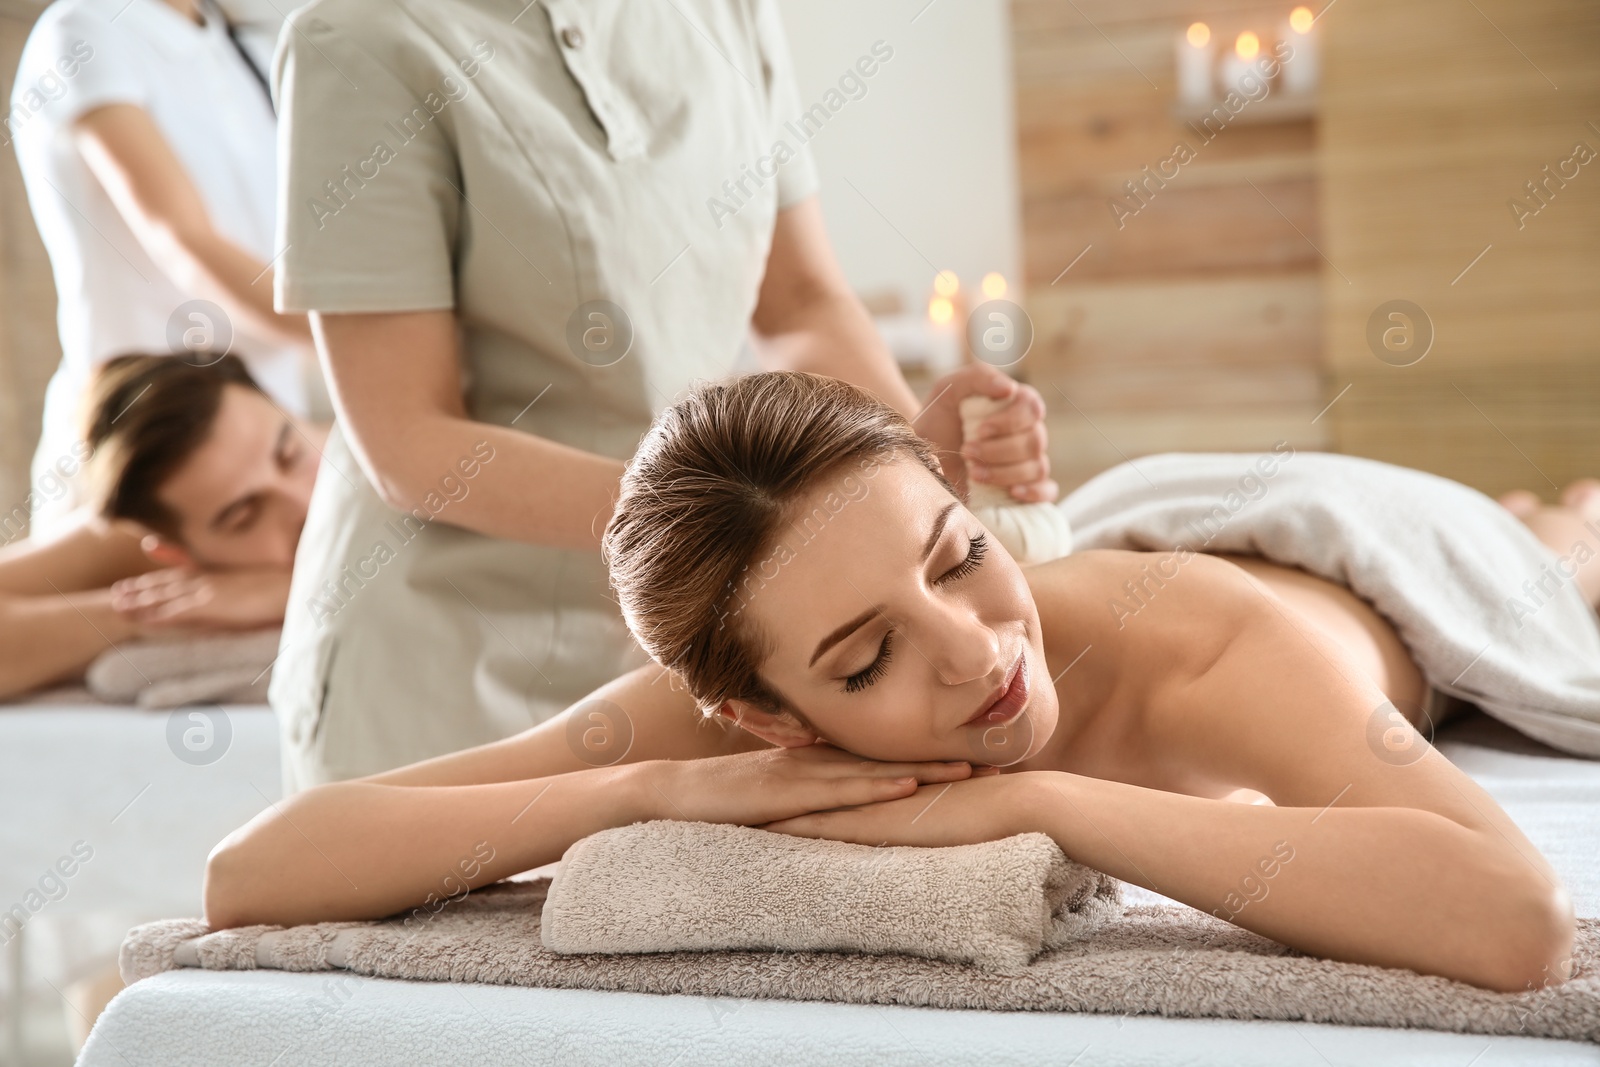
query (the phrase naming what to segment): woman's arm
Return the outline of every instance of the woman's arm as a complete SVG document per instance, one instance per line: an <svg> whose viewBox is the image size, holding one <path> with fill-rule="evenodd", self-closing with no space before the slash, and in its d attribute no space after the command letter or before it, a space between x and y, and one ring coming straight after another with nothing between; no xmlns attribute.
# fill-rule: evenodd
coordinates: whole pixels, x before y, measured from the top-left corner
<svg viewBox="0 0 1600 1067"><path fill-rule="evenodd" d="M209 295L252 334L280 342L307 344L311 336L305 315L276 313L273 308L273 269L216 231L195 185L148 112L135 104L117 103L96 108L79 117L73 125L74 140L85 161L153 260L182 290Z"/></svg>
<svg viewBox="0 0 1600 1067"><path fill-rule="evenodd" d="M458 477L457 464L480 457L483 442L493 449L493 458L478 477L473 491L449 504L448 522L492 536L572 549L598 549L624 466L621 462L506 427L472 420L465 412L454 312L447 309L421 312L311 315L334 405L364 472L390 507L406 511L418 507L428 493L438 493L441 478Z"/></svg>
<svg viewBox="0 0 1600 1067"><path fill-rule="evenodd" d="M137 624L113 611L109 586L115 580L148 571L155 566L140 550L138 538L106 524L90 520L47 542L24 541L0 550L0 649L0 700L79 675L106 647L137 635Z"/></svg>
<svg viewBox="0 0 1600 1067"><path fill-rule="evenodd" d="M1042 772L1040 780L1029 783L1033 816L1024 823L1051 835L1075 859L1308 953L1333 959L1415 970L1501 991L1518 992L1567 979L1573 941L1570 901L1498 839L1423 809L1348 805L1349 794L1322 806L1269 806L1205 799L1058 772Z"/></svg>
<svg viewBox="0 0 1600 1067"><path fill-rule="evenodd" d="M1511 848L1437 814L1413 808L1347 806L1348 796L1323 806L1269 806L1208 799L1063 772L1035 771L976 777L947 786L925 786L914 796L856 811L812 814L766 826L781 832L862 843L943 847L1039 831L1052 837L1073 860L1145 887L1307 953L1344 961L1410 969L1504 992L1521 992L1569 978L1574 928L1566 894L1533 874Z"/></svg>
<svg viewBox="0 0 1600 1067"><path fill-rule="evenodd" d="M362 779L315 787L274 805L216 846L207 865L204 896L207 919L213 928L259 923L283 924L383 917L559 859L571 844L592 832L644 819L668 818L751 824L846 804L868 803L908 794L920 782L956 780L971 772L967 763L873 764L824 745L786 752L739 732L698 726L691 704L645 667L604 687L557 718L514 738ZM632 741L623 753L601 756L585 749L583 729L625 729ZM592 767L597 758L618 759L614 766Z"/></svg>
<svg viewBox="0 0 1600 1067"><path fill-rule="evenodd" d="M1403 719L1383 714L1384 698L1331 641L1301 627L1272 599L1224 562L1194 555L1124 627L1108 626L1093 638L1093 647L1116 660L1110 674L1147 686L1137 699L1148 708L1147 732L1166 759L1191 763L1209 779L1262 791L1276 806L1241 804L1053 771L1024 772L958 783L933 807L934 789L869 811L808 816L772 829L870 843L944 845L1034 830L1048 833L1080 862L1196 907L1300 950L1335 959L1418 970L1498 990L1519 991L1568 977L1575 928L1570 899L1549 865L1483 790L1430 747L1415 762L1399 763L1381 740L1383 729L1411 730Z"/></svg>
<svg viewBox="0 0 1600 1067"><path fill-rule="evenodd" d="M615 786L638 779L621 768L649 760L704 758L768 746L751 735L702 721L685 693L660 666L639 668L596 690L566 712L516 736L352 781L313 788L282 802L219 844L207 868L206 908L213 927L264 921L263 915L324 918L328 903L390 911L425 899L435 881L482 840L500 862L483 875L486 879L540 865L541 848L560 846L560 839L518 836L511 847L502 832L513 824L498 814L502 797L530 797L559 779L563 787L538 802L538 817L515 822L519 832L564 825L576 833L596 818L595 829L632 814L639 798L621 793ZM366 901L339 873L340 868L358 868L364 880L398 894L398 903ZM608 732L603 741L626 738L619 752L586 744L585 731L598 727ZM312 837L296 840L301 827L330 851L327 861L308 846ZM577 796L570 805L545 802ZM336 868L332 855L351 857Z"/></svg>

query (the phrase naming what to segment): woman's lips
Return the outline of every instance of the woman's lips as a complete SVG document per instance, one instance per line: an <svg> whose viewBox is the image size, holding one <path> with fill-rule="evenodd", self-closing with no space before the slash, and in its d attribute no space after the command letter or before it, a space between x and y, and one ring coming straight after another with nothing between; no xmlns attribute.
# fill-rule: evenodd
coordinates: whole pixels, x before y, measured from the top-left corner
<svg viewBox="0 0 1600 1067"><path fill-rule="evenodd" d="M1010 721L1024 708L1029 695L1027 661L1025 652L1020 655L1009 676L1007 685L1000 695L980 709L965 725L978 725L990 727Z"/></svg>

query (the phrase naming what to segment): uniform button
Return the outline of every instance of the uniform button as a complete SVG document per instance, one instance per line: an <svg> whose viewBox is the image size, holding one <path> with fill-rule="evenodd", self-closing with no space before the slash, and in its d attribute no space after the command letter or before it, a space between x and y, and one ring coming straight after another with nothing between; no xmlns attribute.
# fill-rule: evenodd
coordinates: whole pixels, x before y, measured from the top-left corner
<svg viewBox="0 0 1600 1067"><path fill-rule="evenodd" d="M581 48L585 39L581 30L575 26L568 26L561 30L560 35L561 40L566 47L575 50Z"/></svg>

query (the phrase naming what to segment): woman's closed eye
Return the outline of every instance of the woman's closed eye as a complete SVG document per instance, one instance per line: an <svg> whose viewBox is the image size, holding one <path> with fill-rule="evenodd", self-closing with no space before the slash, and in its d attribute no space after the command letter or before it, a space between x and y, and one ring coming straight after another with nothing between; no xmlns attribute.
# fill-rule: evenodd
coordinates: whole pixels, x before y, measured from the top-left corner
<svg viewBox="0 0 1600 1067"><path fill-rule="evenodd" d="M843 688L846 693L857 692L875 683L886 670L893 651L892 643L893 629L886 632L880 643L877 656L868 666L846 678ZM980 533L969 539L967 552L960 563L935 579L935 584L942 584L959 579L971 573L980 566L988 551L987 533Z"/></svg>
<svg viewBox="0 0 1600 1067"><path fill-rule="evenodd" d="M937 579L935 584L941 584L961 578L977 569L987 554L988 548L988 533L980 533L969 539L968 551L962 561Z"/></svg>
<svg viewBox="0 0 1600 1067"><path fill-rule="evenodd" d="M877 656L869 666L845 678L844 691L848 693L856 692L869 686L878 680L886 669L893 652L891 641L893 630L886 632L880 644Z"/></svg>

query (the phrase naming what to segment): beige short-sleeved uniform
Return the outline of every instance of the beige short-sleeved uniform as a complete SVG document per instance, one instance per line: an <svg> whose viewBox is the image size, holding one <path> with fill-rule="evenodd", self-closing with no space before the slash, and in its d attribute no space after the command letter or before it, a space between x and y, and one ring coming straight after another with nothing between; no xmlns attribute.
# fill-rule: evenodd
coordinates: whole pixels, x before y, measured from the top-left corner
<svg viewBox="0 0 1600 1067"><path fill-rule="evenodd" d="M790 121L800 110L774 0L431 0L316 0L291 15L274 66L281 127L277 304L282 311L371 312L454 308L462 330L465 399L470 416L621 460L630 456L653 417L697 379L730 373L749 325L779 209L815 191L814 166ZM449 524L451 501L493 483L493 449L439 458L438 490L408 517L381 502L337 427L327 448L299 549L282 647L269 694L282 728L288 789L361 775L506 736L540 722L645 658L627 636L598 555L489 538Z"/></svg>

